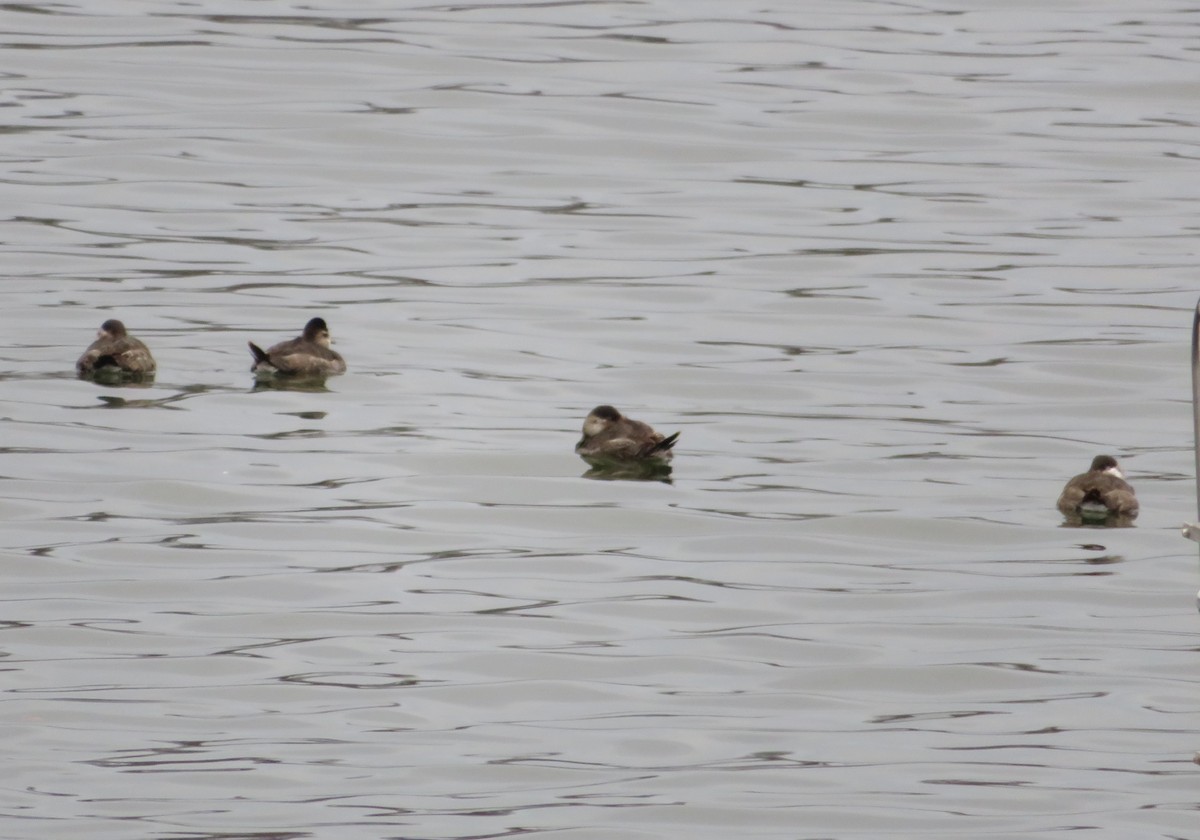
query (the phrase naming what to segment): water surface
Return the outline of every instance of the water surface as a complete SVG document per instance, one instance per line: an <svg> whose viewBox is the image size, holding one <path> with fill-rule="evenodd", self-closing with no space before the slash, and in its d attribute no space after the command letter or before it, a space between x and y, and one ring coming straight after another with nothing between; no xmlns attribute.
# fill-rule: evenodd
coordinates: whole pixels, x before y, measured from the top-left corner
<svg viewBox="0 0 1200 840"><path fill-rule="evenodd" d="M775 838L1191 836L1197 807L1196 550L1177 530L1195 515L1187 342L1194 304L1197 170L1195 15L1183 5L826 3L768 6L671 0L521 4L123 3L5 7L4 173L5 341L0 343L3 687L9 779L0 796L3 837L372 838ZM671 481L596 481L572 451L584 415L601 402L681 436ZM291 338L313 314L324 315L351 370L317 390L254 389L247 345ZM1065 528L1053 504L1062 483L1102 451L1119 456L1143 503L1135 528ZM118 316L153 348L160 368L152 387L112 388L75 380L72 364L105 318Z"/></svg>

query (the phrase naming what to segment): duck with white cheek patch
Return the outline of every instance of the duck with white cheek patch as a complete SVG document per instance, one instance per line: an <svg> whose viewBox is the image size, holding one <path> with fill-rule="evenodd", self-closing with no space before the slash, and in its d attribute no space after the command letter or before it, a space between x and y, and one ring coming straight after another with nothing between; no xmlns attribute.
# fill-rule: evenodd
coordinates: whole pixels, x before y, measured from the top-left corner
<svg viewBox="0 0 1200 840"><path fill-rule="evenodd" d="M341 355L331 348L332 340L324 318L314 317L307 323L301 336L275 344L265 351L252 342L248 343L254 359L252 370L259 378L279 375L297 377L322 377L344 373L346 369L346 363Z"/></svg>
<svg viewBox="0 0 1200 840"><path fill-rule="evenodd" d="M95 339L78 359L76 366L78 374L83 377L108 378L142 378L151 376L156 371L156 363L146 345L135 337L129 335L124 324L120 320L109 319L102 324Z"/></svg>
<svg viewBox="0 0 1200 840"><path fill-rule="evenodd" d="M592 410L584 421L582 438L575 447L575 452L588 462L669 462L673 455L673 448L679 437L679 431L665 437L643 422L627 418L611 405L601 405Z"/></svg>
<svg viewBox="0 0 1200 840"><path fill-rule="evenodd" d="M1068 518L1078 518L1086 522L1100 522L1114 518L1129 522L1139 514L1139 504L1132 487L1125 479L1116 459L1108 455L1100 455L1094 459L1088 472L1076 475L1067 482L1057 502L1058 509Z"/></svg>

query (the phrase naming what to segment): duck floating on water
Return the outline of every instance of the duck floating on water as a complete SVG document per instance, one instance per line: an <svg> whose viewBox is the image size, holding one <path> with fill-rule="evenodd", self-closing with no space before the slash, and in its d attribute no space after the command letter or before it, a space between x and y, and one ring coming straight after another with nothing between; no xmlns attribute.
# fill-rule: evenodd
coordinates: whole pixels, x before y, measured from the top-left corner
<svg viewBox="0 0 1200 840"><path fill-rule="evenodd" d="M653 461L665 463L673 457L673 448L679 437L680 431L665 437L646 423L628 418L611 405L601 405L592 410L583 423L582 436L574 451L590 463L598 461L617 462L640 462Z"/></svg>
<svg viewBox="0 0 1200 840"><path fill-rule="evenodd" d="M1104 520L1112 517L1128 520L1135 518L1140 510L1133 488L1125 479L1116 459L1108 455L1098 455L1092 461L1089 471L1075 476L1067 482L1057 502L1058 509L1067 517L1078 517L1086 521Z"/></svg>
<svg viewBox="0 0 1200 840"><path fill-rule="evenodd" d="M143 342L128 334L125 325L118 319L109 319L103 323L97 333L97 337L77 360L76 367L79 376L130 378L147 377L155 372L156 364L148 348Z"/></svg>
<svg viewBox="0 0 1200 840"><path fill-rule="evenodd" d="M324 318L314 317L306 323L302 336L275 344L265 351L253 342L248 343L254 359L252 371L259 375L280 375L300 377L321 377L345 373L346 363L341 355L331 348L332 340Z"/></svg>

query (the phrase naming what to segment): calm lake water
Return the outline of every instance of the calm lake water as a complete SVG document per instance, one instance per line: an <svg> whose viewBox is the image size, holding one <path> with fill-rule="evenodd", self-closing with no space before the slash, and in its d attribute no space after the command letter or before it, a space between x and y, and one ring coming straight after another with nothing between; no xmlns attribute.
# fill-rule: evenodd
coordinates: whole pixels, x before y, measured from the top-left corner
<svg viewBox="0 0 1200 840"><path fill-rule="evenodd" d="M326 838L799 839L1200 837L1200 685L1197 547L1178 534L1195 513L1188 339L1197 295L1200 21L1187 3L952 3L643 1L507 3L73 0L3 6L4 311L0 367L4 784L0 789L0 838ZM572 450L584 415L601 402L681 436L671 481L591 480ZM291 338L312 315L325 316L351 369L319 390L254 389L247 345ZM1053 503L1064 481L1104 451L1119 456L1143 504L1134 528L1066 528ZM151 387L106 387L75 379L73 362L108 317L119 317L155 351L160 371Z"/></svg>

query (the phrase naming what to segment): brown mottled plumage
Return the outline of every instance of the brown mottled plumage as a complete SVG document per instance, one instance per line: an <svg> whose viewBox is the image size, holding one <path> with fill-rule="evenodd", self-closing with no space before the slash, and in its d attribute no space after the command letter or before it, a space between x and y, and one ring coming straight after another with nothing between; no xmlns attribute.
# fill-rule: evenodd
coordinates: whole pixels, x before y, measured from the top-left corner
<svg viewBox="0 0 1200 840"><path fill-rule="evenodd" d="M1131 519L1137 516L1140 508L1133 489L1126 481L1115 458L1101 454L1094 459L1088 472L1076 476L1068 481L1057 502L1058 509L1067 517L1104 518L1111 516Z"/></svg>
<svg viewBox="0 0 1200 840"><path fill-rule="evenodd" d="M575 447L575 451L586 460L629 461L657 460L669 461L673 454L672 449L681 433L676 432L669 436L662 435L645 423L627 418L611 405L601 405L592 410L584 421L582 438Z"/></svg>
<svg viewBox="0 0 1200 840"><path fill-rule="evenodd" d="M82 376L107 375L122 375L145 376L155 372L156 364L149 350L143 342L129 335L123 323L115 319L108 319L101 325L96 338L79 358L76 364L77 372Z"/></svg>
<svg viewBox="0 0 1200 840"><path fill-rule="evenodd" d="M302 336L275 344L265 351L251 341L249 346L255 360L252 369L256 374L265 375L280 374L293 376L314 377L345 373L346 364L342 356L330 348L332 341L324 318L316 317L306 323Z"/></svg>

